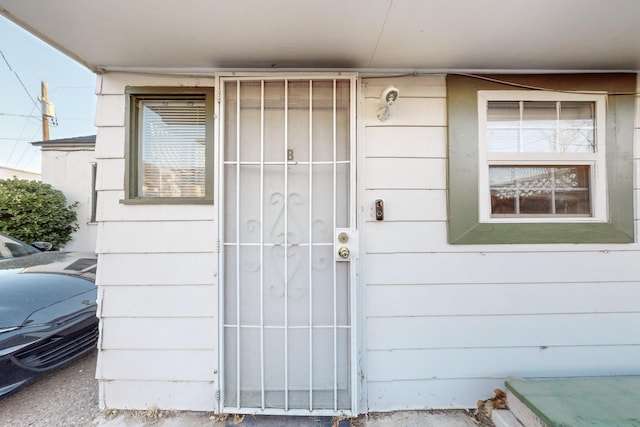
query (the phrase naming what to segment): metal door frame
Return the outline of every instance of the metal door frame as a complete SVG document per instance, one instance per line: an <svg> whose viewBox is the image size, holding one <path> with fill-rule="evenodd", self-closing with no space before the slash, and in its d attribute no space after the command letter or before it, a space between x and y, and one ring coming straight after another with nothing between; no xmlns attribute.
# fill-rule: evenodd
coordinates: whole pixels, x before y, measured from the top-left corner
<svg viewBox="0 0 640 427"><path fill-rule="evenodd" d="M359 80L357 73L297 73L293 74L287 73L270 74L256 73L220 73L215 76L216 95L215 100L215 138L217 162L217 170L215 174L218 206L218 272L217 276L218 290L218 365L217 377L218 381L217 395L219 412L223 413L326 416L358 416L360 400L360 368L358 363L360 356L358 318L359 313L357 301L358 291L358 274L359 263L357 203L358 190L356 181L357 171L357 131L358 125L356 108L360 101L358 96ZM227 407L223 406L225 393L224 387L225 351L224 339L225 319L224 295L225 271L224 244L220 244L224 235L225 216L224 195L226 190L224 179L224 125L225 121L223 105L225 101L225 82L234 80L245 81L276 81L325 80L350 80L350 108L349 119L350 151L349 214L350 230L354 238L352 246L353 255L350 261L349 276L349 297L350 327L351 331L349 341L350 349L349 372L351 410L323 410L284 409L241 407ZM338 249L336 240L334 252ZM334 387L337 387L337 382L334 378ZM334 360L336 351L334 347Z"/></svg>

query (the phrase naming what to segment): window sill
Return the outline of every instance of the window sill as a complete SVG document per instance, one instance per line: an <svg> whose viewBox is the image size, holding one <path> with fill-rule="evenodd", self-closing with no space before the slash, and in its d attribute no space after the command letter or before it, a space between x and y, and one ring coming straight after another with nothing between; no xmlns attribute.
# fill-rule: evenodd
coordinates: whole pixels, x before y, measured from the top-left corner
<svg viewBox="0 0 640 427"><path fill-rule="evenodd" d="M570 243L574 244L587 243L610 243L621 244L634 242L634 235L611 223L540 223L518 224L494 224L480 223L463 232L450 231L450 235L456 235L455 240L450 239L450 244L553 244Z"/></svg>
<svg viewBox="0 0 640 427"><path fill-rule="evenodd" d="M128 199L120 199L118 203L125 205L206 205L213 204L213 199L195 198L130 198Z"/></svg>

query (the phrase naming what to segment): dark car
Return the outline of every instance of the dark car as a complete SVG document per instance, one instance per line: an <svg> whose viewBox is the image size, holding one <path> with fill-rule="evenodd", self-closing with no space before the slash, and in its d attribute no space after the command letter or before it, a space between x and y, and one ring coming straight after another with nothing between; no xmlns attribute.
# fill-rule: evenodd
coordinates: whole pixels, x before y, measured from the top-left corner
<svg viewBox="0 0 640 427"><path fill-rule="evenodd" d="M98 321L96 317L96 303L97 293L95 285L96 259L94 254L66 252L42 252L34 247L0 233L0 397L7 395L41 375L58 368L94 349L98 338Z"/></svg>

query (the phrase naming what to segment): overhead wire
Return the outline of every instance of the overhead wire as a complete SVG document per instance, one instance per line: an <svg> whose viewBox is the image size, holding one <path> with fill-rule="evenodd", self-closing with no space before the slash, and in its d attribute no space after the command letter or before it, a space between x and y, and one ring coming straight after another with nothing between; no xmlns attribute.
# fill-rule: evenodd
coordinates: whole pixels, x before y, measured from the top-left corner
<svg viewBox="0 0 640 427"><path fill-rule="evenodd" d="M39 119L39 116L22 114L6 113L4 113L0 112L0 116L20 117Z"/></svg>
<svg viewBox="0 0 640 427"><path fill-rule="evenodd" d="M11 66L11 65L1 49L0 50L0 55L4 61L8 69L13 73L20 84L22 88L27 95L29 99L34 105L29 115L24 116L26 119L22 129L18 137L14 141L14 143L10 153L7 159L7 164L9 164L25 130L29 121L29 119L35 117L33 114L34 110L39 107L37 100L33 97L27 88L19 74ZM29 148L28 144L23 151L19 159L15 164L18 165L26 153ZM10 115L8 114L2 114L5 115Z"/></svg>
<svg viewBox="0 0 640 427"><path fill-rule="evenodd" d="M24 148L19 158L15 163L15 167L18 168L20 164L27 152L31 149L36 149L30 144L24 144ZM38 132L40 130L36 130L32 136L31 139L32 140Z"/></svg>
<svg viewBox="0 0 640 427"><path fill-rule="evenodd" d="M34 97L30 94L24 83L17 72L13 69L1 49L0 50L0 55L11 72L13 72L19 82L27 95L32 102L33 102L36 107L38 107L38 103Z"/></svg>
<svg viewBox="0 0 640 427"><path fill-rule="evenodd" d="M15 140L14 144L10 153L7 159L7 163L9 163L16 149L19 142L20 142L21 138L24 133L26 128L29 123L29 119L25 120L25 121L20 133L16 139ZM35 108L38 105L34 106L29 114L31 115L35 109Z"/></svg>
<svg viewBox="0 0 640 427"><path fill-rule="evenodd" d="M587 94L593 94L593 91L567 90L562 90L560 89L543 87L519 83L511 81L478 74L471 73L453 72L452 74L468 77L491 82L524 89L538 91L559 92L564 93ZM639 91L610 92L607 91L607 95L615 96L626 95L638 95ZM514 76L518 76L515 73Z"/></svg>

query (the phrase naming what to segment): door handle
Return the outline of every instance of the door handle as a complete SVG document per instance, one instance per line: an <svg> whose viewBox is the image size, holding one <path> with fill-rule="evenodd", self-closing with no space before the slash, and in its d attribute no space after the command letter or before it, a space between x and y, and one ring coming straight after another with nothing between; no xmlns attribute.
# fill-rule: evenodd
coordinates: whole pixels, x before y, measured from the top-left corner
<svg viewBox="0 0 640 427"><path fill-rule="evenodd" d="M358 258L358 235L355 230L346 228L335 228L334 246L333 247L335 260L339 262L349 262Z"/></svg>
<svg viewBox="0 0 640 427"><path fill-rule="evenodd" d="M344 259L348 259L350 255L350 251L348 247L343 246L339 248L338 253L339 256Z"/></svg>

